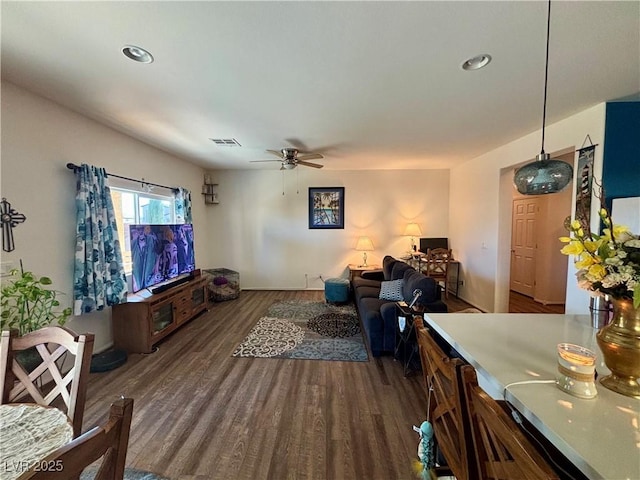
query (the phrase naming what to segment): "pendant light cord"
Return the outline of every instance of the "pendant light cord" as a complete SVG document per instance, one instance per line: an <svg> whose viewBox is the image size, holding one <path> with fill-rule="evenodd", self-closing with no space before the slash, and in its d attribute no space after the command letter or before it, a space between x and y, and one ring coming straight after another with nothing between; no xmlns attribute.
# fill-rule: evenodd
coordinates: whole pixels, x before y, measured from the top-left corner
<svg viewBox="0 0 640 480"><path fill-rule="evenodd" d="M546 114L547 92L548 77L549 55L549 48L550 26L551 0L549 0L548 3L547 26L546 44L545 65L544 95L543 108L542 133L542 137L541 154L543 155L545 152L544 148L545 134Z"/></svg>

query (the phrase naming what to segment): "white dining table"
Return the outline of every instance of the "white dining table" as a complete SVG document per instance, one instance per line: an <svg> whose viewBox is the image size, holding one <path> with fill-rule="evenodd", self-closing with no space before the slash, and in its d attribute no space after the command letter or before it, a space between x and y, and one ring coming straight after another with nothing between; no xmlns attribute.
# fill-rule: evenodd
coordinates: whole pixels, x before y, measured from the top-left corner
<svg viewBox="0 0 640 480"><path fill-rule="evenodd" d="M600 378L608 373L595 339L595 332L588 315L540 314L437 314L425 313L425 322L456 350L467 362L475 367L480 385L494 398L504 398L528 419L551 443L589 479L640 480L640 400L625 396L607 389L596 381L597 397L590 399L578 398L560 389L553 383L510 384L521 382L555 380L557 373L557 344L565 342L584 346L597 354L596 371Z"/></svg>
<svg viewBox="0 0 640 480"><path fill-rule="evenodd" d="M73 427L65 413L55 408L33 404L2 404L0 408L0 480L11 480L15 479L34 466L39 471L57 471L63 467L58 462L44 462L45 457L60 447L71 441L73 437Z"/></svg>

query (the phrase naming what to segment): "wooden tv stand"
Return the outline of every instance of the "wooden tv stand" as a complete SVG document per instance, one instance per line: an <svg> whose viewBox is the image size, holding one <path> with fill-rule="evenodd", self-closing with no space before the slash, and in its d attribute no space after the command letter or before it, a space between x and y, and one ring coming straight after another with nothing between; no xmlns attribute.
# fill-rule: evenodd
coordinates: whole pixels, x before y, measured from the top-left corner
<svg viewBox="0 0 640 480"><path fill-rule="evenodd" d="M112 309L114 344L116 348L125 350L130 353L151 353L155 344L209 307L207 284L209 279L205 276L196 275L189 281L170 288L158 294L150 294L145 290L127 296L127 303L115 305Z"/></svg>

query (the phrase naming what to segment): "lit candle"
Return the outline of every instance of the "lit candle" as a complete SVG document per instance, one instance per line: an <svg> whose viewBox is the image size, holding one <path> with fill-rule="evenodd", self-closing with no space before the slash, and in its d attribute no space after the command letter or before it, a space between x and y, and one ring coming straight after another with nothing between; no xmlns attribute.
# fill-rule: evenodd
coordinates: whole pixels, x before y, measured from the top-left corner
<svg viewBox="0 0 640 480"><path fill-rule="evenodd" d="M562 343L557 345L558 361L558 367L557 386L564 391L572 395L582 398L592 398L597 395L595 384L595 363L596 357L593 352L581 346L567 343Z"/></svg>

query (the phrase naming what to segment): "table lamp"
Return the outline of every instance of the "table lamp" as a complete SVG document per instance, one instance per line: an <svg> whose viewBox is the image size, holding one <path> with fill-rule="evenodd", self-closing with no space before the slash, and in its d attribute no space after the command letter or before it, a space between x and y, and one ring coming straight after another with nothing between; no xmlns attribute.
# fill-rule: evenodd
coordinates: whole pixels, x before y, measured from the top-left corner
<svg viewBox="0 0 640 480"><path fill-rule="evenodd" d="M415 242L414 237L420 237L422 234L420 227L417 223L409 223L406 227L404 232L404 236L411 236L411 250L412 252L416 251L416 246Z"/></svg>
<svg viewBox="0 0 640 480"><path fill-rule="evenodd" d="M358 238L355 250L363 252L363 264L359 267L367 267L367 251L373 251L374 247L372 241L366 236L362 236Z"/></svg>

